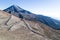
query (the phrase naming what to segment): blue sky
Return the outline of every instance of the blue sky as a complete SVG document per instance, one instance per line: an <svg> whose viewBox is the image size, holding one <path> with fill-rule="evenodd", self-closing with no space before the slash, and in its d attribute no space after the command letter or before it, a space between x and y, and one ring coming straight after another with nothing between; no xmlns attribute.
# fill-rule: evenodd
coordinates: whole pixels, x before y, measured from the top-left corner
<svg viewBox="0 0 60 40"><path fill-rule="evenodd" d="M60 20L60 0L0 0L0 9L2 10L14 4L15 5L17 5L26 10L31 11L31 12L36 14L40 14L52 17Z"/></svg>

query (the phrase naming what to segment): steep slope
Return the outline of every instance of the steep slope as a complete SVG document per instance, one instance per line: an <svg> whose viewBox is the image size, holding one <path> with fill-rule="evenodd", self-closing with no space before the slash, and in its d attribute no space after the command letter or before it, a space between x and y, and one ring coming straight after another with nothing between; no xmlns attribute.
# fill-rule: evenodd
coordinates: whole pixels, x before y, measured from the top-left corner
<svg viewBox="0 0 60 40"><path fill-rule="evenodd" d="M60 30L60 21L53 19L53 18L41 15L37 15L25 10L16 5L13 5L4 10L3 11L7 12L16 16L20 18L26 18L24 19L31 20L38 21L43 23L53 28L54 29ZM24 17L22 17L22 16L23 16Z"/></svg>
<svg viewBox="0 0 60 40"><path fill-rule="evenodd" d="M47 26L44 24L40 22L36 21L31 21L19 18L9 14L5 12L0 10L0 40L60 40L60 30L55 30L51 28L48 26Z"/></svg>

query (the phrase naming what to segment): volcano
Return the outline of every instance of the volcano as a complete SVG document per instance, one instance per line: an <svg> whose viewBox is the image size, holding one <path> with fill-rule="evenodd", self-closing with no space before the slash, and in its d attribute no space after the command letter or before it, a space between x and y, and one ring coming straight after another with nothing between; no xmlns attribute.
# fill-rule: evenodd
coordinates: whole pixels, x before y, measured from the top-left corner
<svg viewBox="0 0 60 40"><path fill-rule="evenodd" d="M47 16L41 15L37 15L28 11L23 9L16 5L13 5L9 7L3 10L3 11L8 12L8 13L16 16L23 19L23 18L27 20L28 20L32 21L30 20L37 21L41 22L49 26L54 29L59 30L60 30L60 21L57 20Z"/></svg>

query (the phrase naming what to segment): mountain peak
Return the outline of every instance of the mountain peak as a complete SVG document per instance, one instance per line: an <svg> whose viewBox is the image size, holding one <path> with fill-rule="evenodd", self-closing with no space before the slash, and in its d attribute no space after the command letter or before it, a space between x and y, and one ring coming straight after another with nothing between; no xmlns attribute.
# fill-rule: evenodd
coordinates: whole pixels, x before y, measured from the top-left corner
<svg viewBox="0 0 60 40"><path fill-rule="evenodd" d="M23 9L16 5L13 5L2 11L8 11L8 13L12 13L13 12L15 13L15 12L18 13L20 11L23 10ZM8 10L9 10L9 11Z"/></svg>
<svg viewBox="0 0 60 40"><path fill-rule="evenodd" d="M17 5L11 5L13 6L9 6L15 8L17 10L24 10L22 8Z"/></svg>
<svg viewBox="0 0 60 40"><path fill-rule="evenodd" d="M16 5L13 5L9 7L3 10L4 11L6 11L7 12L8 10L8 13L14 12L15 13L21 13L26 14L30 14L32 13L28 11L23 9L20 7Z"/></svg>
<svg viewBox="0 0 60 40"><path fill-rule="evenodd" d="M12 7L19 8L19 9L21 8L17 5L11 5L13 6L9 6Z"/></svg>
<svg viewBox="0 0 60 40"><path fill-rule="evenodd" d="M18 6L16 5L11 5L14 6Z"/></svg>

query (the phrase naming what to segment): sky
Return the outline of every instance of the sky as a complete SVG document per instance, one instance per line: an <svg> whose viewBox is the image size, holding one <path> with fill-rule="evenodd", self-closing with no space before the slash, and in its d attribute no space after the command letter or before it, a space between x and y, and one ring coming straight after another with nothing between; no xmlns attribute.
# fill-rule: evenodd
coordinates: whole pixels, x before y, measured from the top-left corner
<svg viewBox="0 0 60 40"><path fill-rule="evenodd" d="M0 10L6 9L8 7L12 5L17 5L24 9L36 14L48 16L56 19L60 20L60 0L0 0Z"/></svg>

